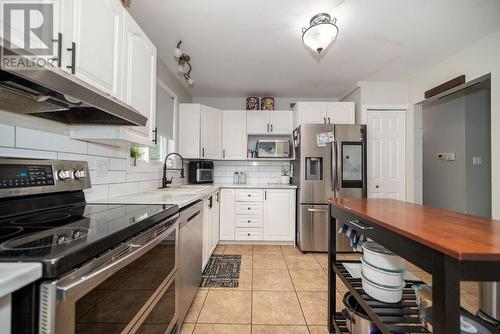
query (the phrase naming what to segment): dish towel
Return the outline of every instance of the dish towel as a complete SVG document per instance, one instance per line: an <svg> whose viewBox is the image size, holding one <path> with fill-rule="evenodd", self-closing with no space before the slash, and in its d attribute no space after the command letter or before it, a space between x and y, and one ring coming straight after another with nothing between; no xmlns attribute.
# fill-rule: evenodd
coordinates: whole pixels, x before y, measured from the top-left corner
<svg viewBox="0 0 500 334"><path fill-rule="evenodd" d="M362 246L365 241L367 241L367 237L363 234L359 234L356 230L348 226L346 223L342 224L338 231L339 234L345 234L348 238L350 242L350 244L354 251L361 252L362 252Z"/></svg>

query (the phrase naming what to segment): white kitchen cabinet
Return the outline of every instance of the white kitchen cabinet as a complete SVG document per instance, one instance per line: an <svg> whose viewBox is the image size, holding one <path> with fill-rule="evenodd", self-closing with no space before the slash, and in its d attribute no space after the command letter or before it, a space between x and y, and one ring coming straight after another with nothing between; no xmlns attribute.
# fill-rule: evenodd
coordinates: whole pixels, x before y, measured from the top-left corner
<svg viewBox="0 0 500 334"><path fill-rule="evenodd" d="M203 271L211 255L210 249L211 245L211 234L212 214L210 202L210 196L208 196L203 199L203 234L202 247L202 271Z"/></svg>
<svg viewBox="0 0 500 334"><path fill-rule="evenodd" d="M221 110L206 106L201 105L201 158L212 159L218 159L222 158L222 114Z"/></svg>
<svg viewBox="0 0 500 334"><path fill-rule="evenodd" d="M179 111L179 152L184 158L193 159L201 158L212 159L218 159L222 158L222 112L220 110L199 104L180 104Z"/></svg>
<svg viewBox="0 0 500 334"><path fill-rule="evenodd" d="M267 134L269 131L269 126L268 113L264 111L247 111L247 134Z"/></svg>
<svg viewBox="0 0 500 334"><path fill-rule="evenodd" d="M277 110L275 111L269 111L268 114L269 115L270 131L273 134L277 134L290 135L293 130L293 112L288 110L282 111Z"/></svg>
<svg viewBox="0 0 500 334"><path fill-rule="evenodd" d="M295 214L295 192L288 189L271 189L265 190L264 203L264 240L283 241L287 241L294 240Z"/></svg>
<svg viewBox="0 0 500 334"><path fill-rule="evenodd" d="M210 254L212 254L217 246L219 241L220 219L220 190L219 190L213 194L212 197L211 219L210 232Z"/></svg>
<svg viewBox="0 0 500 334"><path fill-rule="evenodd" d="M355 124L355 102L327 102L327 119L328 123L339 124Z"/></svg>
<svg viewBox="0 0 500 334"><path fill-rule="evenodd" d="M301 124L325 124L326 122L327 107L325 102L297 102L295 109L295 126L299 126Z"/></svg>
<svg viewBox="0 0 500 334"><path fill-rule="evenodd" d="M220 239L227 241L243 241L247 240L258 241L282 241L293 242L295 238L295 189L222 189L221 198L220 233Z"/></svg>
<svg viewBox="0 0 500 334"><path fill-rule="evenodd" d="M294 112L294 124L296 127L302 124L355 124L355 106L354 102L297 102Z"/></svg>
<svg viewBox="0 0 500 334"><path fill-rule="evenodd" d="M200 158L201 154L201 106L198 104L192 104L188 103L179 105L179 153L186 159Z"/></svg>
<svg viewBox="0 0 500 334"><path fill-rule="evenodd" d="M226 159L247 159L247 138L246 134L247 130L247 126L246 111L238 110L222 110L223 137L222 141L223 145L223 153L222 157Z"/></svg>
<svg viewBox="0 0 500 334"><path fill-rule="evenodd" d="M247 111L247 134L262 134L290 135L293 129L293 112L285 110L284 111L275 110L271 111Z"/></svg>
<svg viewBox="0 0 500 334"><path fill-rule="evenodd" d="M228 241L235 240L235 189L221 189L220 192L220 240L224 240Z"/></svg>
<svg viewBox="0 0 500 334"><path fill-rule="evenodd" d="M153 140L153 130L155 126L157 74L157 50L155 46L139 26L127 11L124 20L124 56L123 100L149 119L145 127L130 127L130 129L144 134L148 139Z"/></svg>
<svg viewBox="0 0 500 334"><path fill-rule="evenodd" d="M121 98L122 76L123 42L123 36L125 9L119 0L74 0L73 15L67 18L72 24L71 41L75 45L68 50L64 49L63 58L67 60L67 66L73 66L73 69L66 69L73 72L77 77L91 85L117 98ZM65 38L69 38L65 32Z"/></svg>

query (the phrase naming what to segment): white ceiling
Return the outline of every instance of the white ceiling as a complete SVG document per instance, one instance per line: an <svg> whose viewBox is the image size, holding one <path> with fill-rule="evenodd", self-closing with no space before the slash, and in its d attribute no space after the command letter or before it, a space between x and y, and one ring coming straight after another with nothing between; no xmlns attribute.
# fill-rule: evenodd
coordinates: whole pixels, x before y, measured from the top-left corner
<svg viewBox="0 0 500 334"><path fill-rule="evenodd" d="M251 0L132 0L130 11L158 47L159 57L177 74L176 66L172 51L179 40L183 40L183 51L191 55L193 68L192 76L196 84L188 89L194 97L222 97L256 95L270 95L278 97L340 97L361 80L406 80L423 68L433 65L500 27L500 0L494 0ZM340 32L337 41L321 58L316 58L301 42L301 28L307 26L310 18L318 12L326 12L336 17Z"/></svg>

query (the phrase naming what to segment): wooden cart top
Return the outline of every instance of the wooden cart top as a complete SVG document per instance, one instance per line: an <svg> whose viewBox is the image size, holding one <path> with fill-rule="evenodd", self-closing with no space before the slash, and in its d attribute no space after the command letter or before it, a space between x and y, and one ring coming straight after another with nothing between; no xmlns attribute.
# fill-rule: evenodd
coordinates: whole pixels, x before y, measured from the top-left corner
<svg viewBox="0 0 500 334"><path fill-rule="evenodd" d="M461 261L500 261L500 221L460 213L391 199L345 198L332 198L328 201L334 206L344 210L374 224L406 237L442 253Z"/></svg>

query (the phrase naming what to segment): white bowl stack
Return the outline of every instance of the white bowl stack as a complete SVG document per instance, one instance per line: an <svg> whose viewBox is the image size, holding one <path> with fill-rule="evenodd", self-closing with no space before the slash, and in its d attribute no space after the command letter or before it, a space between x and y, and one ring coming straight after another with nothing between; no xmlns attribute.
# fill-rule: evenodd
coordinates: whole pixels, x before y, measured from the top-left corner
<svg viewBox="0 0 500 334"><path fill-rule="evenodd" d="M382 246L372 241L368 241L363 244L362 273L362 285L365 292L373 298L386 303L397 303L401 301L404 284L404 275L406 271L405 264L405 260L390 251Z"/></svg>

